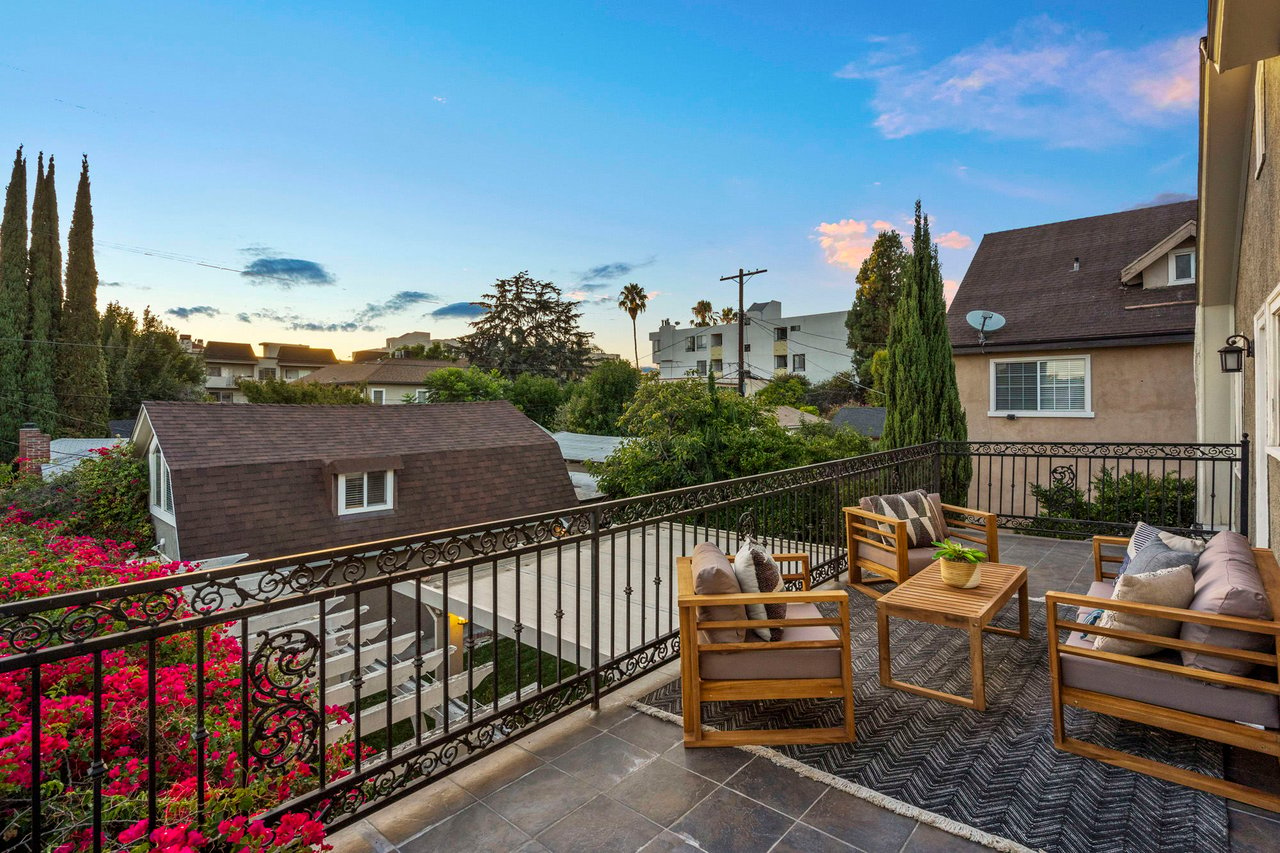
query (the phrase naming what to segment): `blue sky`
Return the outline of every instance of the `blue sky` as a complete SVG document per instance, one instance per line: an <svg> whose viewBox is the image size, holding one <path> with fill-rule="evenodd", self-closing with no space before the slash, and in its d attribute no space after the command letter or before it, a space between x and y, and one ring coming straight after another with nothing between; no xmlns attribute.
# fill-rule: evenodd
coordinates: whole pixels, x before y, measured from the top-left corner
<svg viewBox="0 0 1280 853"><path fill-rule="evenodd" d="M477 298L496 279L526 269L583 299L584 325L608 351L630 353L631 324L612 297L631 280L654 292L640 335L666 317L687 322L695 300L730 305L732 288L716 280L741 266L771 270L749 284L748 299L780 298L788 314L846 309L853 298L853 273L878 227L902 227L918 195L933 220L946 280L959 281L983 233L1117 210L1195 190L1196 39L1204 30L1205 2L1169 1L1153 16L1149 2L675 2L615 3L363 2L71 3L7 4L0 33L0 145L56 155L63 229L69 225L78 156L89 154L93 183L100 299L163 312L176 328L207 339L306 342L348 352L416 328L444 337L467 331L455 306Z"/></svg>

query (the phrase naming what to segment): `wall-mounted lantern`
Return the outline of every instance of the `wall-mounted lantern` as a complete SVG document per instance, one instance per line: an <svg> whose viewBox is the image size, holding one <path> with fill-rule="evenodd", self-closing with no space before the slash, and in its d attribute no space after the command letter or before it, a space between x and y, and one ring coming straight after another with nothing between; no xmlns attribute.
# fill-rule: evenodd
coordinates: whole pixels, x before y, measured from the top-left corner
<svg viewBox="0 0 1280 853"><path fill-rule="evenodd" d="M1254 342L1246 336L1241 334L1229 336L1226 341L1226 345L1218 350L1220 358L1221 372L1226 373L1238 373L1242 371L1245 357L1254 358ZM1241 347L1238 341L1243 341L1245 346Z"/></svg>

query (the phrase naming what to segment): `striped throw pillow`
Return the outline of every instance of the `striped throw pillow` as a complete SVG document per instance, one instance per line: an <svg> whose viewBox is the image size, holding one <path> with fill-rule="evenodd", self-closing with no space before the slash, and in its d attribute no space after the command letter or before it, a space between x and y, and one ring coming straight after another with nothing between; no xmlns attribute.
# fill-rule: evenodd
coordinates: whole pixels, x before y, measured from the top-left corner
<svg viewBox="0 0 1280 853"><path fill-rule="evenodd" d="M938 526L932 517L928 498L924 489L897 495L876 496L871 499L872 504L878 514L901 520L906 521L907 545L910 549L927 546L939 538ZM893 524L879 523L880 528L886 532L892 533L894 529Z"/></svg>

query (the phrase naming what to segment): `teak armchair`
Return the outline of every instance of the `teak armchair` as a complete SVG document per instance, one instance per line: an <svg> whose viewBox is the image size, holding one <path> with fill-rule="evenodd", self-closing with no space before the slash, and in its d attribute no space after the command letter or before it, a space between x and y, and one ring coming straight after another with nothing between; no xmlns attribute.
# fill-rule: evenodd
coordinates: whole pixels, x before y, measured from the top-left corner
<svg viewBox="0 0 1280 853"><path fill-rule="evenodd" d="M875 599L884 594L871 584L900 583L933 562L934 546L910 548L907 536L907 522L879 514L861 506L843 508L848 550L848 585ZM999 562L997 518L994 513L941 503L936 495L930 495L930 501L942 509L944 529L939 533L942 539L960 539L985 551L989 562ZM877 577L867 578L863 571L872 573ZM891 526L891 530L882 529L882 524Z"/></svg>
<svg viewBox="0 0 1280 853"><path fill-rule="evenodd" d="M1280 811L1280 795L1067 736L1063 711L1065 705L1280 757L1280 730L1275 729L1280 687L1276 669L1280 643L1280 622L1116 600L1101 595L1118 573L1106 570L1123 559L1105 549L1127 545L1126 537L1094 537L1095 583L1089 596L1048 591L1046 598L1054 746L1059 749L1274 811ZM1270 651L1246 650L1081 623L1078 616L1079 608L1112 610L1268 635L1277 641ZM1182 666L1177 656L1142 657L1099 651L1080 639L1080 633L1136 640L1176 652L1191 652L1264 666L1247 677ZM1252 553L1270 601L1280 605L1280 569L1270 549L1253 548ZM1066 641L1059 638L1059 631L1069 632ZM1057 611L1066 608L1066 619Z"/></svg>
<svg viewBox="0 0 1280 853"><path fill-rule="evenodd" d="M753 744L765 745L852 742L855 738L848 595L842 591L810 591L808 554L774 554L777 563L801 563L801 571L781 574L784 580L800 580L803 590L715 595L695 595L693 560L682 556L677 563L684 743L685 747L717 747ZM701 706L703 702L837 697L843 700L844 726L807 728L724 731L703 731ZM782 619L714 621L700 618L698 608L706 605L787 603L788 615ZM780 641L749 640L733 643L710 643L700 631L733 628L750 628L779 627L785 631ZM828 650L833 659L825 677L803 677L803 666L794 667L800 676L781 676L777 671L790 669L786 656L798 652L812 660L813 650ZM788 640L789 632L822 627L836 629L829 638ZM839 605L838 616L826 617L813 605L823 602ZM755 664L760 663L767 672L762 674Z"/></svg>

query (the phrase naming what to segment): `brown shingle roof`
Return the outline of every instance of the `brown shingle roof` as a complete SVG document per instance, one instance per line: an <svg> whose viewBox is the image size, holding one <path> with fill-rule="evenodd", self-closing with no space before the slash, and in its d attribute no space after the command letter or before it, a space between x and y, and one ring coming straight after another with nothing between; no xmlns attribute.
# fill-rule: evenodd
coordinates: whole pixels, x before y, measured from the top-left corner
<svg viewBox="0 0 1280 853"><path fill-rule="evenodd" d="M1006 327L988 336L987 351L1082 343L1191 341L1194 329L1196 286L1192 284L1149 289L1120 285L1120 271L1186 222L1197 218L1195 200L988 234L984 237L948 311L948 327L954 348L962 352L977 349L977 332L964 319L968 311L989 309L1006 317ZM1073 272L1073 260L1079 257L1081 269ZM1133 306L1162 305L1151 309Z"/></svg>
<svg viewBox="0 0 1280 853"><path fill-rule="evenodd" d="M577 501L556 441L506 401L399 406L321 406L148 402L143 407L171 468L181 557L189 561L245 551L257 559L488 522L576 506ZM345 470L394 468L394 510L341 516L336 513L335 471L345 465Z"/></svg>
<svg viewBox="0 0 1280 853"><path fill-rule="evenodd" d="M256 364L258 359L251 345L244 343L209 341L204 346L203 354L206 362L232 362Z"/></svg>
<svg viewBox="0 0 1280 853"><path fill-rule="evenodd" d="M316 348L300 345L280 345L277 354L277 360L280 365L321 365L334 364L339 362L332 349Z"/></svg>
<svg viewBox="0 0 1280 853"><path fill-rule="evenodd" d="M419 386L430 372L449 367L467 367L466 362L454 362L442 360L389 359L385 361L333 365L320 368L299 381L327 384L395 384Z"/></svg>

